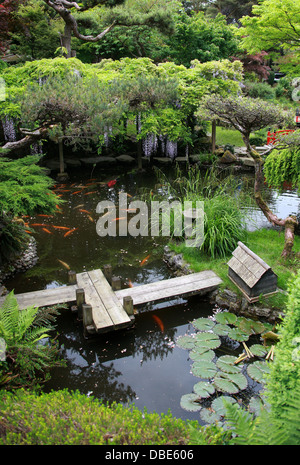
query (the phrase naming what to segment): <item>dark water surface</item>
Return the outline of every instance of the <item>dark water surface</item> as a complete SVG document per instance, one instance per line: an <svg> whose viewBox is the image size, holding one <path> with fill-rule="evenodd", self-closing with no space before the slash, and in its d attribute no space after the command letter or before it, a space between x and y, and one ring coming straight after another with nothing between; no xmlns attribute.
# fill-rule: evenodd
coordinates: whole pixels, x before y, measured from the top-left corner
<svg viewBox="0 0 300 465"><path fill-rule="evenodd" d="M188 412L180 407L181 395L192 392L193 385L200 380L190 373L191 362L187 351L175 346L176 339L186 333L195 332L190 322L196 318L210 316L214 310L205 298L195 297L188 300L179 299L154 305L148 304L137 317L133 328L100 335L90 339L83 338L82 324L70 310L63 310L57 322L58 338L63 358L67 361L67 367L53 370L51 380L45 385L45 390L68 388L111 402L134 403L138 408L161 413L170 410L173 415L185 419L199 419L199 413ZM162 250L168 239L145 237L112 237L100 238L96 232L96 206L100 200L108 199L116 202L120 191L128 193L128 202L139 199L143 188L152 188L157 181L151 170L141 174L121 168L117 171L105 172L96 167L91 176L91 170L70 171L70 180L62 185L57 183L56 190L66 202L54 217L37 217L28 219L29 225L39 223L45 226L32 226L38 246L39 261L35 267L25 273L19 274L5 283L9 290L13 289L18 293L54 287L67 284L67 270L59 260L68 264L71 269L77 272L101 268L106 264L111 264L115 275L121 276L124 287L130 280L134 286L172 277L169 270L162 260ZM270 194L270 204L282 214L299 212L299 197L293 192L288 192L280 196ZM254 209L249 213L259 227L267 225L263 217ZM66 230L53 228L53 226L79 228L65 238ZM159 328L153 316L159 316L165 328ZM116 178L116 184L110 188L105 183ZM149 255L148 261L141 267L140 262ZM258 387L254 384L247 389L254 392ZM86 209L89 213L79 211Z"/></svg>

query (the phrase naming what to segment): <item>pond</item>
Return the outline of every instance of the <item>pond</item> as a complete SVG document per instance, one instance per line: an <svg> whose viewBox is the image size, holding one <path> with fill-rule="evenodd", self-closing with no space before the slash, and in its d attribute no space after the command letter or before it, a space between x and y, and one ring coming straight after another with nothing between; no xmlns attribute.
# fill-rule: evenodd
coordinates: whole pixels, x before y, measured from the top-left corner
<svg viewBox="0 0 300 465"><path fill-rule="evenodd" d="M62 355L68 367L53 369L51 380L45 385L45 390L69 388L111 402L115 401L125 404L133 404L141 410L145 407L150 412L166 413L170 411L177 418L199 420L199 412L187 412L180 405L181 396L191 392L198 379L191 373L191 361L188 351L176 346L177 337L196 332L191 323L195 318L212 316L214 309L205 297L195 297L188 299L177 298L172 301L152 305L148 303L136 317L133 328L100 335L87 339L83 336L82 323L77 320L77 315L68 310L63 310L57 322L58 339ZM101 268L106 264L112 264L114 275L121 276L123 285L128 285L129 279L133 286L173 277L162 259L162 251L167 238L137 237L99 237L96 232L96 206L101 199L116 200L119 192L126 192L129 199L138 199L142 189L154 187L157 180L150 169L138 174L133 170L121 168L110 172L96 168L93 173L89 169L71 170L69 182L56 185L55 190L65 202L54 217L35 217L28 220L38 244L39 261L33 268L5 282L6 287L18 293L59 286L67 284L67 271L62 262L77 272ZM272 206L284 216L288 213L297 213L299 209L299 198L295 192L289 191L279 196L270 191L269 200ZM248 213L258 227L265 226L266 222L257 210L253 209ZM246 397L259 390L260 384L252 382L244 393ZM241 351L236 346L228 348L228 353L238 355ZM77 228L73 233L65 237L65 230L60 227ZM117 180L111 188L106 184L111 180ZM141 267L141 261L149 256L147 262ZM161 323L159 327L154 316L159 317Z"/></svg>

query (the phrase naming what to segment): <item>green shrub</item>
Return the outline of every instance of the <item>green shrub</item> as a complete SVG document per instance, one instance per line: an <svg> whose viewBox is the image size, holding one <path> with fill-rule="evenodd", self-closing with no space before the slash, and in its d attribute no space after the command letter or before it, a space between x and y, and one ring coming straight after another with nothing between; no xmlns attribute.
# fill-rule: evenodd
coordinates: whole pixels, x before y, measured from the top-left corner
<svg viewBox="0 0 300 465"><path fill-rule="evenodd" d="M257 83L249 82L245 82L245 87L244 91L249 97L254 98L258 98L268 100L273 100L275 97L275 89L273 88L268 84L264 82L255 82Z"/></svg>
<svg viewBox="0 0 300 465"><path fill-rule="evenodd" d="M188 424L181 419L177 419L168 414L147 413L146 409L140 412L135 406L127 407L114 403L109 407L92 397L88 397L78 392L70 392L65 390L39 395L21 390L13 394L5 392L0 398L0 444L5 445L110 445L186 444L188 436Z"/></svg>

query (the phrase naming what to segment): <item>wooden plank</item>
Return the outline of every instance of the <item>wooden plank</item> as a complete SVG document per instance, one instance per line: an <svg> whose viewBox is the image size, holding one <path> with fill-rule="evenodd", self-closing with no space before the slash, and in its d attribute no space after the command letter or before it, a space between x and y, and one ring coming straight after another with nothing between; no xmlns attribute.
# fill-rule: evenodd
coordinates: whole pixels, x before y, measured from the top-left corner
<svg viewBox="0 0 300 465"><path fill-rule="evenodd" d="M120 301L126 296L132 296L134 306L153 301L162 300L166 298L185 295L205 291L210 291L216 288L222 281L214 272L201 272L161 281L134 287L114 292Z"/></svg>
<svg viewBox="0 0 300 465"><path fill-rule="evenodd" d="M28 307L33 305L37 307L49 306L57 304L61 304L76 301L76 289L79 287L76 285L69 286L63 286L56 288L17 294L15 296L18 302L20 309L24 309ZM0 298L0 306L5 299L5 296Z"/></svg>
<svg viewBox="0 0 300 465"><path fill-rule="evenodd" d="M126 326L131 323L131 319L127 314L122 305L111 288L104 275L101 270L97 270L89 271L88 274L97 292L112 320L115 326Z"/></svg>
<svg viewBox="0 0 300 465"><path fill-rule="evenodd" d="M85 290L85 297L86 303L92 306L93 312L93 319L95 326L97 330L112 328L114 328L114 324L111 318L97 292L87 272L77 274L77 280L78 286Z"/></svg>

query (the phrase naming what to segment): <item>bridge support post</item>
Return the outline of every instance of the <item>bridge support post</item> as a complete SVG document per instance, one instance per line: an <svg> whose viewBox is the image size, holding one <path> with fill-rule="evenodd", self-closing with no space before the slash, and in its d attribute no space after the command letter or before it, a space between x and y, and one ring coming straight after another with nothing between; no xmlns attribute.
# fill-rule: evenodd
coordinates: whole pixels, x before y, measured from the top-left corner
<svg viewBox="0 0 300 465"><path fill-rule="evenodd" d="M82 307L84 303L85 305L85 294L84 289L76 289L76 303L78 311L78 317L81 321L83 318L83 314Z"/></svg>
<svg viewBox="0 0 300 465"><path fill-rule="evenodd" d="M114 291L121 290L121 279L118 277L112 277L112 283L111 281L112 290Z"/></svg>
<svg viewBox="0 0 300 465"><path fill-rule="evenodd" d="M110 284L111 284L112 280L112 266L110 265L104 265L103 268L103 272L105 277Z"/></svg>
<svg viewBox="0 0 300 465"><path fill-rule="evenodd" d="M73 285L77 283L76 274L76 272L74 271L69 271L68 274L68 281L70 285Z"/></svg>
<svg viewBox="0 0 300 465"><path fill-rule="evenodd" d="M125 296L123 299L123 306L126 312L129 316L132 316L134 313L133 304L133 300L131 296Z"/></svg>
<svg viewBox="0 0 300 465"><path fill-rule="evenodd" d="M94 323L93 319L92 310L92 306L88 304L83 304L82 307L83 318L84 334L87 335L87 333L94 333L95 331Z"/></svg>

